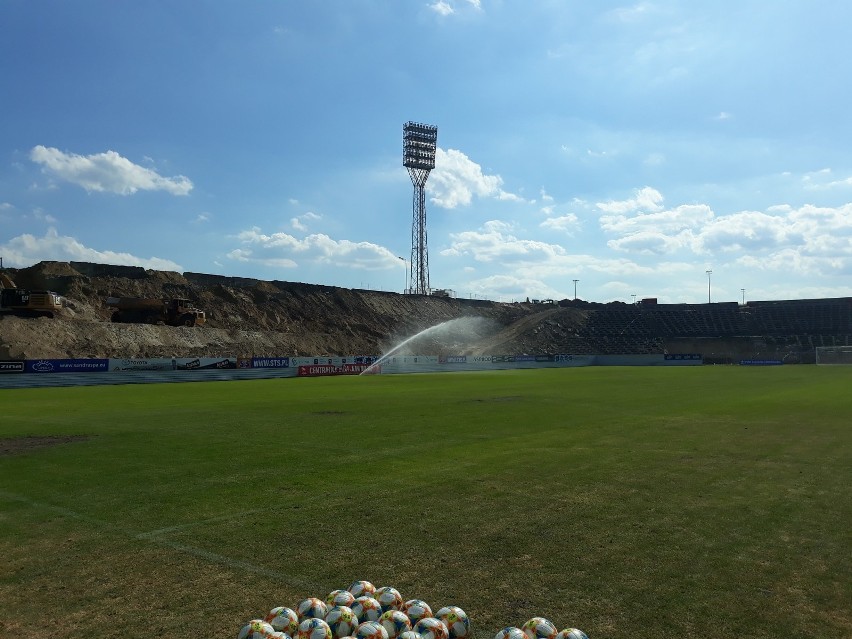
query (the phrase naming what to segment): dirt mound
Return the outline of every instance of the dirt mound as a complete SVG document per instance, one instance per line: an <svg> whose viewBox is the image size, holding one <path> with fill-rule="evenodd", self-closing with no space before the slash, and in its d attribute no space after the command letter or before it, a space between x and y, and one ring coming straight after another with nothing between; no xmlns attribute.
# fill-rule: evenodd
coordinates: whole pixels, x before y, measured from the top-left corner
<svg viewBox="0 0 852 639"><path fill-rule="evenodd" d="M0 359L88 357L188 357L380 354L406 338L425 329L460 317L480 317L489 319L489 333L471 336L469 344L434 341L422 344L422 353L497 349L509 353L558 352L558 341L583 322L584 312L550 305L506 304L485 301L409 295L280 281L148 270L142 268L78 262L42 262L26 269L6 269L20 287L50 289L65 296L72 306L55 319L28 319L5 316L0 320ZM138 324L115 324L110 321L112 310L104 304L107 297L187 298L207 313L207 325L193 328Z"/></svg>

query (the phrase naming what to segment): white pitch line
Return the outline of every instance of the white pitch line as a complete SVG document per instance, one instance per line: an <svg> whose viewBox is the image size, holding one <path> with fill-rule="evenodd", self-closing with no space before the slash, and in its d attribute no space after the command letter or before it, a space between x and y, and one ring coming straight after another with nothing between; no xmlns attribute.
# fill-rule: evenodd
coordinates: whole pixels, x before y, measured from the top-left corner
<svg viewBox="0 0 852 639"><path fill-rule="evenodd" d="M226 521L249 515L265 512L268 513L269 509L254 509L236 513L228 514L188 523L158 529L137 534L135 538L142 539L150 539L160 535L179 531L212 523Z"/></svg>
<svg viewBox="0 0 852 639"><path fill-rule="evenodd" d="M22 495L0 491L0 498L24 503L32 507L50 511L112 531L117 532L134 540L143 541L207 560L212 563L275 579L295 587L316 592L325 592L320 586L297 579L283 573L192 546L156 537L173 529L177 530L210 522L224 520L247 514L260 512L256 510L239 513L232 516L223 516L199 522L157 530L146 533L137 533L120 527L108 522L92 518L67 508L33 500Z"/></svg>

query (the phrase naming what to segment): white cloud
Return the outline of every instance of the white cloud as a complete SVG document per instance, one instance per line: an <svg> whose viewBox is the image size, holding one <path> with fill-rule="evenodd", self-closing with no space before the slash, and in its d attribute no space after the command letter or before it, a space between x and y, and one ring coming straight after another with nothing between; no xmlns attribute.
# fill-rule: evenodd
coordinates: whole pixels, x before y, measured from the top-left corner
<svg viewBox="0 0 852 639"><path fill-rule="evenodd" d="M551 217L543 221L540 225L542 228L566 232L566 234L580 227L578 217L574 214L567 214L567 215L556 217Z"/></svg>
<svg viewBox="0 0 852 639"><path fill-rule="evenodd" d="M456 12L455 6L456 2L451 2L451 0L437 0L431 4L426 5L432 10L442 16L454 15ZM471 7L477 10L482 10L481 0L465 0Z"/></svg>
<svg viewBox="0 0 852 639"><path fill-rule="evenodd" d="M614 250L643 254L660 254L684 251L699 255L713 256L730 255L736 264L768 270L806 275L836 275L852 274L852 202L834 208L808 205L797 208L784 204L768 207L766 211L742 211L726 215L717 215L707 204L692 204L645 212L637 209L658 207L663 197L656 191L646 187L645 197L640 196L623 202L610 202L597 207L626 212L600 216L601 229L614 237L606 245ZM644 198L649 200L644 208L640 203Z"/></svg>
<svg viewBox="0 0 852 639"><path fill-rule="evenodd" d="M645 187L635 191L635 197L630 199L619 201L612 201L595 204L598 208L607 213L625 213L641 209L652 211L656 211L662 208L661 204L664 199L660 192L650 187Z"/></svg>
<svg viewBox="0 0 852 639"><path fill-rule="evenodd" d="M347 240L335 240L323 234L313 234L300 239L286 233L263 234L259 228L255 227L237 234L237 238L243 246L228 253L229 258L244 262L252 262L275 267L294 267L303 262L330 265L350 269L377 270L395 269L399 267L399 258L386 248L369 242L354 242Z"/></svg>
<svg viewBox="0 0 852 639"><path fill-rule="evenodd" d="M724 121L732 118L733 117L730 113L723 111L715 116L714 115L714 120L719 121Z"/></svg>
<svg viewBox="0 0 852 639"><path fill-rule="evenodd" d="M140 190L157 191L164 191L174 195L187 195L193 188L192 182L185 176L164 177L152 170L135 164L113 151L84 156L76 154L65 153L55 148L38 145L31 150L29 159L41 165L44 172L82 187L88 191L109 192L124 195L133 194Z"/></svg>
<svg viewBox="0 0 852 639"><path fill-rule="evenodd" d="M64 261L82 261L118 265L139 266L150 269L183 272L182 266L170 260L156 257L141 258L128 253L107 250L102 251L87 247L73 237L59 235L55 229L51 227L42 238L27 234L12 238L4 244L0 244L0 251L10 264L26 266L45 260Z"/></svg>
<svg viewBox="0 0 852 639"><path fill-rule="evenodd" d="M499 260L535 257L537 259L544 257L562 256L566 254L565 249L558 245L532 240L519 239L513 235L513 228L511 224L502 221L492 220L484 224L482 228L476 231L467 231L459 233L451 234L451 247L440 252L442 255L451 256L472 255L475 260L485 262Z"/></svg>
<svg viewBox="0 0 852 639"><path fill-rule="evenodd" d="M0 202L0 210L9 210L13 208L14 208L13 205L7 202Z"/></svg>
<svg viewBox="0 0 852 639"><path fill-rule="evenodd" d="M444 0L439 0L428 6L431 9L440 15L445 16L453 14L455 11L453 7L449 3Z"/></svg>
<svg viewBox="0 0 852 639"><path fill-rule="evenodd" d="M296 230L304 232L308 230L307 222L320 220L322 216L311 212L304 213L306 214L291 218L291 226Z"/></svg>
<svg viewBox="0 0 852 639"><path fill-rule="evenodd" d="M436 152L436 165L427 184L427 190L431 196L431 201L442 208L452 209L470 204L474 196L482 198L492 198L500 200L523 201L521 197L502 190L503 180L499 175L485 175L480 165L472 161L461 151L450 149L446 151L438 148Z"/></svg>

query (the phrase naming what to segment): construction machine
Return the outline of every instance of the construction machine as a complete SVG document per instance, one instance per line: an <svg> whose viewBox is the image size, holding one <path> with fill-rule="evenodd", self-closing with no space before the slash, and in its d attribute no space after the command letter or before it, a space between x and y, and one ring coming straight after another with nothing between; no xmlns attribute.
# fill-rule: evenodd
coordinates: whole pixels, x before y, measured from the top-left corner
<svg viewBox="0 0 852 639"><path fill-rule="evenodd" d="M42 290L34 290L19 288L8 275L0 272L0 313L29 317L53 317L64 308L69 305L63 296L52 291Z"/></svg>
<svg viewBox="0 0 852 639"><path fill-rule="evenodd" d="M206 320L205 312L193 306L188 299L176 298L170 299L123 297L107 297L106 305L115 309L111 317L112 322L123 323L140 323L157 324L161 323L172 326L199 326L204 324Z"/></svg>

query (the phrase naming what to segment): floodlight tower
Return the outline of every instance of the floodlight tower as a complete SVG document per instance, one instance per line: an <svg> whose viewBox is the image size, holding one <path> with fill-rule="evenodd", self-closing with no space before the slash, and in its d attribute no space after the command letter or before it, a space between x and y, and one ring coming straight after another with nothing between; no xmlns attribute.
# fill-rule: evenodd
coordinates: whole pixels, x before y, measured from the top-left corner
<svg viewBox="0 0 852 639"><path fill-rule="evenodd" d="M403 127L403 164L407 169L414 187L413 202L412 241L410 267L410 293L426 295L430 293L426 221L425 196L425 187L430 171L435 168L435 161L438 127L409 121Z"/></svg>

